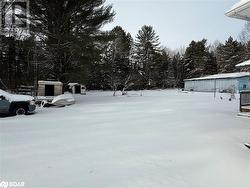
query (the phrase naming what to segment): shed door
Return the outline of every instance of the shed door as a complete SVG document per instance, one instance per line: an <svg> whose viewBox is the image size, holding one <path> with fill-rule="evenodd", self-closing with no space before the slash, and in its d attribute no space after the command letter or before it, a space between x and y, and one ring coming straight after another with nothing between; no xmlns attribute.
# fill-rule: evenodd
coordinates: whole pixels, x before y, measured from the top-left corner
<svg viewBox="0 0 250 188"><path fill-rule="evenodd" d="M81 86L80 85L76 85L75 88L75 92L76 94L80 94L81 92Z"/></svg>
<svg viewBox="0 0 250 188"><path fill-rule="evenodd" d="M55 85L45 85L45 96L54 96L54 88L55 90L54 86Z"/></svg>

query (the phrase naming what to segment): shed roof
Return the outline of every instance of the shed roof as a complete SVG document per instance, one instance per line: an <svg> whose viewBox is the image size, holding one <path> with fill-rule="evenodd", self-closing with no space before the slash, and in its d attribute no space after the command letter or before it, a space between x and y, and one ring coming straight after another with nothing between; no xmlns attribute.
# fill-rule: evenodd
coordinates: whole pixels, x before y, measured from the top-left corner
<svg viewBox="0 0 250 188"><path fill-rule="evenodd" d="M69 83L68 86L72 87L77 85L81 85L78 83Z"/></svg>
<svg viewBox="0 0 250 188"><path fill-rule="evenodd" d="M234 18L241 19L245 20L250 21L250 0L241 0L241 1L237 3L227 12L226 13L227 16Z"/></svg>
<svg viewBox="0 0 250 188"><path fill-rule="evenodd" d="M249 60L247 61L246 61L236 65L236 67L241 67L250 66L250 60Z"/></svg>
<svg viewBox="0 0 250 188"><path fill-rule="evenodd" d="M236 73L231 73L219 74L211 75L203 77L197 78L187 79L184 81L189 81L204 80L209 80L220 79L224 79L228 78L230 79L234 78L238 78L250 76L250 73L248 72L240 72Z"/></svg>
<svg viewBox="0 0 250 188"><path fill-rule="evenodd" d="M63 85L63 83L58 81L38 81L38 84L42 84L51 85Z"/></svg>

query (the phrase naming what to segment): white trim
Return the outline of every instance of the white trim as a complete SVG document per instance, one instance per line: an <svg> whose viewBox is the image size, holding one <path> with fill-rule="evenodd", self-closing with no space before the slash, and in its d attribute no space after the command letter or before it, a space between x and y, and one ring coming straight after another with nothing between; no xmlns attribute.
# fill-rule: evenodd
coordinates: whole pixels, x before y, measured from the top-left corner
<svg viewBox="0 0 250 188"><path fill-rule="evenodd" d="M250 0L243 0L233 6L232 9L226 12L226 16L230 17L244 20L249 21L250 21L250 14L242 14L244 10L245 12L246 10L250 11Z"/></svg>
<svg viewBox="0 0 250 188"><path fill-rule="evenodd" d="M58 81L38 81L38 84L41 85L61 85L59 86L63 85L63 83Z"/></svg>
<svg viewBox="0 0 250 188"><path fill-rule="evenodd" d="M186 79L183 81L188 81L203 80L207 80L222 79L227 79L238 78L250 76L250 73L248 72L239 72L237 73L229 73L221 74L211 75L203 77L197 78Z"/></svg>
<svg viewBox="0 0 250 188"><path fill-rule="evenodd" d="M247 61L246 61L236 65L236 67L241 67L250 66L250 60L249 60Z"/></svg>

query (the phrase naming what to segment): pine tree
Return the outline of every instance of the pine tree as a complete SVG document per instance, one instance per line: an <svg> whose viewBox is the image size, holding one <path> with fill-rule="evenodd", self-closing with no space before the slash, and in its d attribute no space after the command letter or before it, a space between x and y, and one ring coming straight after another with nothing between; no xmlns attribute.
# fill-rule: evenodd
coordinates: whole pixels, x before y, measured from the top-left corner
<svg viewBox="0 0 250 188"><path fill-rule="evenodd" d="M157 53L155 55L154 60L155 62L152 70L151 77L154 82L155 86L158 88L167 88L168 76L168 65L170 61L170 59L169 55L165 49L164 49Z"/></svg>
<svg viewBox="0 0 250 188"><path fill-rule="evenodd" d="M174 70L174 66L173 61L170 61L168 65L168 70L167 83L167 87L170 88L175 88L176 86L176 82Z"/></svg>
<svg viewBox="0 0 250 188"><path fill-rule="evenodd" d="M38 37L43 44L46 51L47 64L52 64L52 69L47 71L51 73L55 79L59 79L65 83L69 81L71 73L82 67L81 64L88 61L94 62L98 52L98 41L104 40L106 35L104 35L100 32L100 28L106 23L112 20L114 14L111 6L104 6L104 0L38 0L34 1L30 1L30 11L31 31Z"/></svg>
<svg viewBox="0 0 250 188"><path fill-rule="evenodd" d="M216 74L218 73L217 62L216 58L213 52L208 52L207 58L207 62L206 60L203 72L204 75L211 75Z"/></svg>
<svg viewBox="0 0 250 188"><path fill-rule="evenodd" d="M189 46L186 50L184 57L184 64L185 74L185 78L189 78L198 77L202 76L207 54L206 49L206 40L204 39L201 41L196 41L198 42L192 41Z"/></svg>
<svg viewBox="0 0 250 188"><path fill-rule="evenodd" d="M152 26L148 26L144 25L139 31L136 37L136 43L135 41L136 51L136 56L137 62L136 62L141 72L141 74L144 78L145 84L144 82L144 86L148 87L152 87L155 84L153 80L153 72L155 63L156 55L160 50L159 45L160 45L159 40L159 36L157 36Z"/></svg>
<svg viewBox="0 0 250 188"><path fill-rule="evenodd" d="M231 37L229 37L229 38L225 43L218 46L217 51L217 59L219 72L224 73L228 73L237 71L236 67L234 66L236 65L244 60L244 45L243 45L236 40L235 40Z"/></svg>
<svg viewBox="0 0 250 188"><path fill-rule="evenodd" d="M18 86L23 85L33 85L34 83L34 71L33 56L34 39L33 40L32 37L20 39L18 39L13 36L7 37L3 35L1 36L0 59L0 78L6 87L10 89L16 89Z"/></svg>
<svg viewBox="0 0 250 188"><path fill-rule="evenodd" d="M180 55L179 51L178 53L174 55L173 60L172 59L174 66L176 63L176 86L179 88L183 88L184 86L185 71L184 70L184 57Z"/></svg>

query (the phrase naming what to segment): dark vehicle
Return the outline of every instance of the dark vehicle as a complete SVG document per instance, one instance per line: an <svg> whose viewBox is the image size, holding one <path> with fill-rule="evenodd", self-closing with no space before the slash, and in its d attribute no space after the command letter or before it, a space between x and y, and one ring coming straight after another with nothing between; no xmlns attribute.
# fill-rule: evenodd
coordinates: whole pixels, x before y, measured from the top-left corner
<svg viewBox="0 0 250 188"><path fill-rule="evenodd" d="M35 111L36 107L35 102L31 96L19 95L10 94L2 90L0 90L0 114L5 115L26 115Z"/></svg>

